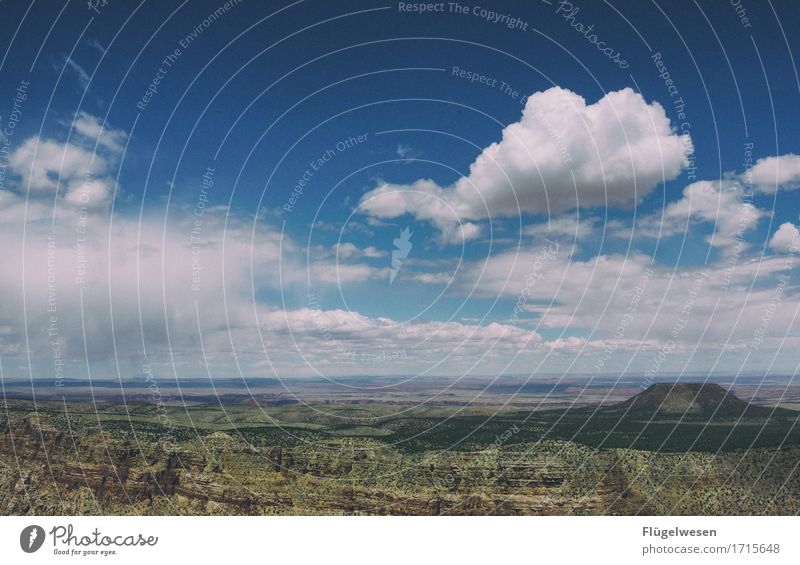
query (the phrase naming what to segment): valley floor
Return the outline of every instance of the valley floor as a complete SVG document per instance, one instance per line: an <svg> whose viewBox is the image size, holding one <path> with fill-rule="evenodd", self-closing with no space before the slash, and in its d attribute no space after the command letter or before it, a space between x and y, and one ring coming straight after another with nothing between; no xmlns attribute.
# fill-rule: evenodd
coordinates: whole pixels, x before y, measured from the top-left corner
<svg viewBox="0 0 800 565"><path fill-rule="evenodd" d="M800 510L800 447L792 445L698 451L660 451L593 445L578 436L575 442L532 433L544 424L527 413L512 412L493 419L471 413L487 424L471 434L452 428L455 417L438 411L412 411L403 418L376 418L379 407L347 407L335 418L321 417L312 408L281 407L266 415L251 407L195 407L156 414L150 405L105 406L96 411L90 405L41 403L35 413L28 401L7 401L5 412L0 411L0 512L11 515L158 514L314 514L435 515L439 514L546 515L797 514ZM339 421L345 410L350 416L346 426ZM363 423L353 426L354 409ZM617 445L623 431L610 436Z"/></svg>

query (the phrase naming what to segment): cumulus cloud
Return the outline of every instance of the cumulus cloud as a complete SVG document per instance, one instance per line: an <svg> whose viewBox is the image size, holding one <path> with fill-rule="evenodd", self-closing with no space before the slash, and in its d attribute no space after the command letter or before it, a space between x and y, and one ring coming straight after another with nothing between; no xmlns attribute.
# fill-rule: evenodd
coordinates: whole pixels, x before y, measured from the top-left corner
<svg viewBox="0 0 800 565"><path fill-rule="evenodd" d="M648 104L641 95L629 89L609 93L593 104L569 90L556 87L530 96L520 120L504 128L501 140L486 147L470 166L469 174L444 187L429 179L421 179L406 186L384 182L362 196L360 209L376 218L390 218L408 214L432 223L442 232L441 240L446 244L474 238L480 234L480 226L474 222L488 217L515 215L519 213L556 214L579 207L631 206L660 182L676 178L686 165L693 146L688 136L680 136L673 130L663 108L656 102Z"/></svg>
<svg viewBox="0 0 800 565"><path fill-rule="evenodd" d="M742 187L737 180L720 180L718 181L699 181L691 184L684 189L681 199L667 205L662 212L643 217L638 222L637 235L653 238L666 237L686 232L693 223L702 222L713 224L715 228L713 234L708 236L708 242L720 247L728 246L737 241L744 232L754 227L759 220L769 214L743 199Z"/></svg>
<svg viewBox="0 0 800 565"><path fill-rule="evenodd" d="M9 160L10 171L22 177L22 189L28 189L34 193L47 193L51 196L55 193L60 179L69 185L75 181L80 182L92 169L103 170L107 167L106 160L101 156L90 151L74 145L33 137L26 140L21 146L11 153Z"/></svg>
<svg viewBox="0 0 800 565"><path fill-rule="evenodd" d="M22 180L18 185L18 193L28 191L31 196L48 198L52 203L57 193L65 204L76 207L84 207L88 210L100 210L108 205L116 187L111 168L121 155L127 135L124 131L104 127L99 119L82 111L73 122L75 135L69 143L34 136L26 140L8 156L8 171Z"/></svg>
<svg viewBox="0 0 800 565"><path fill-rule="evenodd" d="M758 160L751 170L742 176L745 182L749 181L757 191L764 193L773 193L779 190L794 190L800 188L800 155L790 154L766 157Z"/></svg>
<svg viewBox="0 0 800 565"><path fill-rule="evenodd" d="M363 195L359 205L362 211L370 214L372 218L385 219L398 217L407 214L412 214L416 219L430 222L440 231L440 242L447 244L470 240L480 236L480 225L462 220L469 214L464 203L457 202L452 196L452 192L441 188L433 180L421 179L409 185L398 185L386 183Z"/></svg>
<svg viewBox="0 0 800 565"><path fill-rule="evenodd" d="M775 251L783 253L796 253L800 245L800 231L797 226L790 222L786 222L781 225L771 239L768 246Z"/></svg>
<svg viewBox="0 0 800 565"><path fill-rule="evenodd" d="M740 239L745 232L755 227L760 219L769 216L768 212L758 208L745 198L747 187L751 186L756 191L765 193L800 188L800 156L789 154L759 159L751 169L739 174L730 173L724 179L713 181L698 181L685 187L680 199L667 205L661 212L642 217L638 220L636 234L651 238L666 237L686 232L694 222L713 224L715 228L713 234L708 237L708 241L719 247L729 246ZM780 237L785 237L791 227L789 223Z"/></svg>

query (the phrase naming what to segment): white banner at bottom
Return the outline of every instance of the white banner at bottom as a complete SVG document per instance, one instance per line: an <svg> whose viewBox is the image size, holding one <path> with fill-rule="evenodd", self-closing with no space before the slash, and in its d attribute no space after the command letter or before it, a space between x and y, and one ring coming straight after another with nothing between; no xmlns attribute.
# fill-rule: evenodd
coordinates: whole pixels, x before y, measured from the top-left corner
<svg viewBox="0 0 800 565"><path fill-rule="evenodd" d="M538 563L542 562L585 563L788 563L800 563L799 517L382 517L0 517L0 560L4 563L97 563L120 564L151 562L208 563L214 562L243 563L334 563L360 564L457 563Z"/></svg>

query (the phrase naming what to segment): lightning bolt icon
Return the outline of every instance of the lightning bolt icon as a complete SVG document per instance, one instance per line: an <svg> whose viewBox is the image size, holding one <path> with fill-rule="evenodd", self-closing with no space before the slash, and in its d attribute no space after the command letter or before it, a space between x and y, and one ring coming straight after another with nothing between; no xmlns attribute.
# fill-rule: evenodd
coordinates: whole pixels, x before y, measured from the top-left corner
<svg viewBox="0 0 800 565"><path fill-rule="evenodd" d="M30 533L29 541L29 545L28 548L30 549L37 538L38 536L38 532L37 528L33 528Z"/></svg>

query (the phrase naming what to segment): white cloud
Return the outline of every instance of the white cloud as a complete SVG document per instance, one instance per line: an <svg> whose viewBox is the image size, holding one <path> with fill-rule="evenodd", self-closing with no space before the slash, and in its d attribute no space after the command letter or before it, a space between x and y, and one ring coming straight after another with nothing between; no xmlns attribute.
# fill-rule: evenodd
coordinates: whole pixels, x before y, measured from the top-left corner
<svg viewBox="0 0 800 565"><path fill-rule="evenodd" d="M351 243L338 243L333 246L334 253L338 256L344 259L360 255L360 249Z"/></svg>
<svg viewBox="0 0 800 565"><path fill-rule="evenodd" d="M453 202L449 192L441 188L433 180L421 179L410 185L396 185L384 183L378 188L363 195L359 205L362 210L370 214L372 218L385 219L397 217L407 214L413 214L418 220L429 221L440 231L440 241L445 244L456 243L476 238L481 234L480 226L471 222L462 221L467 213L465 205Z"/></svg>
<svg viewBox="0 0 800 565"><path fill-rule="evenodd" d="M51 198L57 189L59 179L69 184L75 181L80 181L94 170L105 170L107 166L106 160L101 156L78 146L33 137L28 139L9 156L9 166L11 171L22 178L21 190L29 189L34 193L47 193Z"/></svg>
<svg viewBox="0 0 800 565"><path fill-rule="evenodd" d="M6 223L11 224L19 221L23 218L27 218L28 221L38 221L52 216L53 212L52 207L52 202L44 202L39 199L27 199L23 196L9 191L4 191L0 200L0 224Z"/></svg>
<svg viewBox="0 0 800 565"><path fill-rule="evenodd" d="M72 123L72 126L78 135L85 138L93 144L96 143L116 155L120 155L124 149L124 145L128 135L124 130L110 128L98 118L85 112L80 112Z"/></svg>
<svg viewBox="0 0 800 565"><path fill-rule="evenodd" d="M310 271L311 280L316 283L331 284L335 285L359 282L364 282L370 280L387 280L391 271L388 267L382 268L377 268L361 263L356 264L323 260L316 260L311 262Z"/></svg>
<svg viewBox="0 0 800 565"><path fill-rule="evenodd" d="M779 190L792 190L800 188L800 155L791 154L779 155L759 159L749 172L742 175L744 182L749 181L757 191L765 193L773 193Z"/></svg>
<svg viewBox="0 0 800 565"><path fill-rule="evenodd" d="M285 331L292 334L296 339L314 348L318 347L320 342L338 340L347 342L349 347L367 349L413 348L419 352L434 351L445 355L464 348L479 346L485 348L481 353L489 348L507 350L532 348L543 341L538 334L507 324L494 323L483 325L436 321L400 323L386 317L370 318L353 311L335 310L322 311L307 308L296 310L274 310L263 313L261 325L274 331ZM304 336L312 339L311 343L304 341Z"/></svg>
<svg viewBox="0 0 800 565"><path fill-rule="evenodd" d="M777 252L786 253L796 253L800 247L800 231L797 226L790 222L786 222L781 225L771 239L769 243L769 247Z"/></svg>
<svg viewBox="0 0 800 565"><path fill-rule="evenodd" d="M300 356L299 351L317 368L326 366L332 373L387 370L401 374L412 365L350 366L358 360L337 357L334 343L360 355L401 350L410 363L428 364L452 355L464 359L478 357L489 351L528 351L542 341L539 335L505 323L484 325L434 321L397 322L385 317L371 318L355 312L297 307L308 303L306 262L302 260L302 247L270 225L247 225L228 215L226 230L223 212L207 212L196 240L190 240L194 218L175 217L166 227L159 217L132 218L91 215L85 223L85 234L75 229L84 220L78 211L67 208L60 212L53 232L49 215L23 223L21 215L0 224L0 238L8 250L0 269L0 352L21 359L28 347L36 363L37 375L46 378L54 340L63 356L66 376L84 376L87 362L94 368L117 358L124 370L136 370L145 360L142 345L147 347L146 361L167 368L188 363L194 377L204 362L231 371L234 360L250 375L267 357L288 374L313 373ZM314 287L367 279L377 275L388 279L388 269L365 270L358 264L335 265L311 261L311 280ZM286 296L286 306L269 305L266 294ZM3 198L0 211L11 202ZM266 372L263 363L255 374Z"/></svg>
<svg viewBox="0 0 800 565"><path fill-rule="evenodd" d="M687 232L693 222L707 222L715 225L714 233L707 240L717 246L727 246L733 244L745 232L755 226L758 220L768 214L748 202L744 202L742 196L742 188L738 181L729 179L717 181L699 181L691 184L684 189L682 198L667 205L662 212L643 217L638 222L636 235L653 238L661 238Z"/></svg>
<svg viewBox="0 0 800 565"><path fill-rule="evenodd" d="M69 359L80 361L84 356L84 332L86 337L86 351L92 360L112 358L115 354L124 359L141 355L142 340L155 356L165 353L168 340L176 352L199 351L195 302L201 315L200 324L210 352L224 350L229 330L255 326L251 281L257 281L256 290L278 285L274 270L280 259L280 232L259 225L256 230L235 225L225 232L218 224L204 218L203 232L194 249L190 243L191 223L177 222L165 229L162 220L145 218L140 224L137 219L115 217L112 225L106 215L81 216L77 210L60 210L54 231L49 218L24 224L21 219L1 224L0 235L7 249L7 258L0 267L0 324L15 327L16 334L3 340L22 344L25 327L23 312L27 314L31 351L41 360L49 357L49 316L57 316L62 349Z"/></svg>
<svg viewBox="0 0 800 565"><path fill-rule="evenodd" d="M385 257L389 254L384 251L382 251L373 246L369 246L362 249L349 242L334 244L333 249L334 253L341 259L346 259L366 257L375 259Z"/></svg>
<svg viewBox="0 0 800 565"><path fill-rule="evenodd" d="M712 351L742 341L749 345L759 327L769 339L778 340L796 325L798 302L794 297L799 285L792 283L783 289L780 280L790 266L782 256L748 258L743 254L733 263L724 262L706 267L673 267L654 265L649 257L641 254L603 255L584 260L572 259L566 246L562 246L554 260L543 259L539 247L500 253L485 260L466 263L455 285L464 293L474 289L477 296L491 299L503 297L514 302L524 296L521 308L532 316L527 320L533 329L563 330L570 332L581 329L592 334L586 341L587 348L599 340L613 340L617 349L628 351L618 354L627 361L640 344L650 349L672 342L684 348L697 347ZM580 342L574 339L562 342L547 341L542 345L559 349L580 346ZM783 306L776 309L770 304L779 299ZM508 317L512 315L513 304L507 308ZM764 328L764 318L769 316L769 324Z"/></svg>
<svg viewBox="0 0 800 565"><path fill-rule="evenodd" d="M446 188L429 179L421 179L409 185L384 183L362 196L360 207L364 212L378 218L390 218L412 213L417 219L432 222L442 233L442 242L452 243L478 236L481 228L472 222L488 217L515 215L519 213L556 214L579 207L631 206L660 182L676 178L685 165L693 147L688 137L679 135L672 129L663 108L656 101L648 105L640 95L629 89L609 93L594 104L588 104L580 95L555 87L529 97L520 121L504 128L501 140L485 148L472 164L469 174Z"/></svg>
<svg viewBox="0 0 800 565"><path fill-rule="evenodd" d="M384 251L379 250L373 246L367 246L363 251L364 256L370 258L381 258L386 256L389 254Z"/></svg>
<svg viewBox="0 0 800 565"><path fill-rule="evenodd" d="M73 123L75 134L71 142L62 142L34 136L28 139L8 156L9 172L22 180L17 187L19 193L30 192L31 196L47 198L52 202L57 190L65 204L95 210L104 209L109 203L116 185L111 168L121 155L127 135L124 131L103 126L99 119L84 112L80 112Z"/></svg>
<svg viewBox="0 0 800 565"><path fill-rule="evenodd" d="M453 276L451 273L414 273L410 276L415 280L424 284L448 284L452 280Z"/></svg>
<svg viewBox="0 0 800 565"><path fill-rule="evenodd" d="M526 225L523 229L523 234L540 237L559 238L566 238L570 240L580 240L597 234L598 230L597 226L598 218L584 218L582 219L575 215L568 215L551 218L549 221L543 223Z"/></svg>

